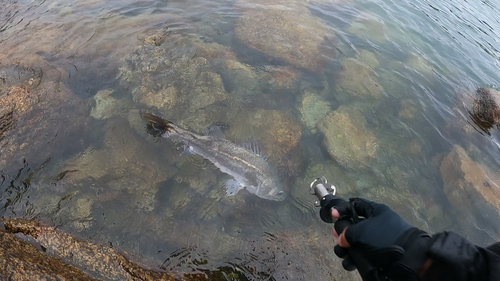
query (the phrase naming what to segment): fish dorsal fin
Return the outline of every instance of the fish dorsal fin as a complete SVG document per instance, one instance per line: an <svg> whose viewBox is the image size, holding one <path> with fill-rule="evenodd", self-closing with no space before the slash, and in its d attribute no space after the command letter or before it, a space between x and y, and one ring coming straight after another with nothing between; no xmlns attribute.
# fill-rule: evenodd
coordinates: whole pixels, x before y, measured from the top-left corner
<svg viewBox="0 0 500 281"><path fill-rule="evenodd" d="M256 139L252 138L240 144L240 146L248 150L249 151L254 153L258 155L267 160L267 157L263 154L262 150L262 146L260 144Z"/></svg>
<svg viewBox="0 0 500 281"><path fill-rule="evenodd" d="M216 139L226 139L225 135L219 126L215 125L213 125L203 131L203 134L207 136L210 136Z"/></svg>

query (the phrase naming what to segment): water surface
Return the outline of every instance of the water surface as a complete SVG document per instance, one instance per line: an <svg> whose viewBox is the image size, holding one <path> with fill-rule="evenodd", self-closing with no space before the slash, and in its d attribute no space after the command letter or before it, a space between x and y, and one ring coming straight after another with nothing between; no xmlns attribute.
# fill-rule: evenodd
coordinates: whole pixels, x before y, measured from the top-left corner
<svg viewBox="0 0 500 281"><path fill-rule="evenodd" d="M320 221L307 185L321 174L338 187L340 197L360 196L383 202L397 210L409 222L431 233L450 229L483 246L500 239L500 223L495 190L483 199L478 192L453 187L466 172L494 184L499 183L498 131L482 132L470 119L467 112L475 88L496 85L499 62L499 11L491 2L423 1L213 1L3 1L0 16L0 106L0 214L4 217L32 218L86 239L114 247L144 258L153 269L203 273L220 280L327 280L358 280L357 275L344 272L333 252L332 227ZM282 202L266 201L244 191L229 198L221 187L229 177L198 156L180 156L182 145L168 140L157 140L147 134L139 110L151 111L197 133L214 123L221 126L229 140L239 143L254 137L260 142L272 165L278 170L289 196ZM467 165L449 169L457 158Z"/></svg>

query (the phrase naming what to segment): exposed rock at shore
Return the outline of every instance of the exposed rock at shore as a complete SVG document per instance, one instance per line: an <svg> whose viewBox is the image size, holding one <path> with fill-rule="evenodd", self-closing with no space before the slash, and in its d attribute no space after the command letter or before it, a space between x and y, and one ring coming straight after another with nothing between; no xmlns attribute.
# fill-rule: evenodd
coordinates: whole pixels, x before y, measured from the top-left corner
<svg viewBox="0 0 500 281"><path fill-rule="evenodd" d="M500 93L497 89L482 87L477 89L475 96L473 97L472 112L472 118L478 126L488 131L491 127L500 125Z"/></svg>
<svg viewBox="0 0 500 281"><path fill-rule="evenodd" d="M361 112L356 109L344 106L341 106L340 108L326 116L318 125L319 130L324 134L325 138L324 143L330 155L340 164L348 168L357 169L368 167L375 158L378 148L378 143L374 135L369 129L365 119Z"/></svg>
<svg viewBox="0 0 500 281"><path fill-rule="evenodd" d="M82 241L67 234L59 231L52 227L43 226L32 221L21 219L2 219L7 230L12 233L20 233L32 237L42 248L46 253L57 258L53 258L37 251L35 247L0 231L0 239L10 241L15 244L0 243L2 245L15 245L19 247L7 247L11 252L1 251L0 255L10 255L14 252L21 253L13 258L27 267L20 267L17 262L12 271L6 271L10 274L19 274L19 277L37 277L49 275L51 277L57 276L74 280L96 280L87 276L82 270L95 277L110 280L163 280L167 281L174 280L206 280L205 276L188 274L181 275L150 270L141 265L133 262L126 257L127 253L121 253L108 246L99 245L86 241ZM0 259L8 264L14 261L9 259ZM1 275L3 267L0 267ZM65 264L63 260L69 263Z"/></svg>
<svg viewBox="0 0 500 281"><path fill-rule="evenodd" d="M39 251L36 247L29 243L25 242L14 235L0 230L0 279L5 280L67 280L92 281L97 279L92 278L73 265L69 265L62 260L48 255Z"/></svg>

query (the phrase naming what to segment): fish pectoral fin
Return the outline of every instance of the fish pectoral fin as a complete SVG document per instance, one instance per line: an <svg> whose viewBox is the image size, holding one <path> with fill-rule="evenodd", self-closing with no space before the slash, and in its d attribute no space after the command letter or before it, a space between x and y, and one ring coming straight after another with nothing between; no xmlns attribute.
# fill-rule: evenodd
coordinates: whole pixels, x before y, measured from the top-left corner
<svg viewBox="0 0 500 281"><path fill-rule="evenodd" d="M194 153L190 146L186 144L185 143L184 148L183 152L179 155L185 156L190 155L194 155L197 153Z"/></svg>
<svg viewBox="0 0 500 281"><path fill-rule="evenodd" d="M230 179L226 181L225 186L226 190L226 194L229 196L233 196L237 194L239 191L240 190L244 188L239 182L233 179Z"/></svg>

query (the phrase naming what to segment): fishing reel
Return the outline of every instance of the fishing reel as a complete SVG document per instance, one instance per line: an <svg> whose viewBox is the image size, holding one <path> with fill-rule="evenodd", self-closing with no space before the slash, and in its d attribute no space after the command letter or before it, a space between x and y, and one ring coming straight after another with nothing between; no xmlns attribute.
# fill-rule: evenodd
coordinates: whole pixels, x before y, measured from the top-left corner
<svg viewBox="0 0 500 281"><path fill-rule="evenodd" d="M337 188L333 185L328 183L327 179L323 176L312 181L309 187L309 193L316 196L315 206L320 208L320 216L323 221L329 223L334 223L332 216L331 215L333 207L339 209L342 208L349 208L350 203L341 198L336 196Z"/></svg>
<svg viewBox="0 0 500 281"><path fill-rule="evenodd" d="M352 205L352 203L336 196L337 188L333 185L328 183L327 179L323 176L312 181L309 187L309 193L317 197L315 204L316 207L320 207L320 216L323 221L329 223L334 223L335 231L339 234L343 232L349 226L359 222L358 217ZM352 248L344 249L337 246L334 249L335 253L340 257L348 255L349 257L342 262L344 268L350 271L360 267L372 270L372 266L364 259L362 251L358 248ZM332 210L334 208L344 215L343 217L334 221L332 214Z"/></svg>
<svg viewBox="0 0 500 281"><path fill-rule="evenodd" d="M326 195L330 194L335 196L336 192L336 188L335 186L328 183L327 179L323 176L319 178L317 178L311 182L309 189L309 193L312 195L316 195L318 199L315 203L316 208L321 206L320 200L321 201Z"/></svg>

